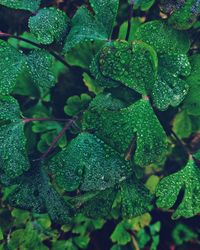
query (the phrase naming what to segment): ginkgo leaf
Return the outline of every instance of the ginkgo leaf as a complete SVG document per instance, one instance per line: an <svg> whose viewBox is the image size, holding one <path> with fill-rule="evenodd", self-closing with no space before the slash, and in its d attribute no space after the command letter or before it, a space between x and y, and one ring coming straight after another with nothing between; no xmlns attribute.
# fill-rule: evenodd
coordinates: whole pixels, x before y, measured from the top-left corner
<svg viewBox="0 0 200 250"><path fill-rule="evenodd" d="M98 21L103 24L108 35L110 37L113 27L116 17L119 5L119 0L90 0L91 5L95 13L95 16Z"/></svg>
<svg viewBox="0 0 200 250"><path fill-rule="evenodd" d="M113 42L109 42L103 46L101 50L98 55L98 64L96 67L100 71L97 75L97 81L98 79L98 74L100 74L104 77L112 80L117 81L138 92L142 94L146 94L153 85L156 78L157 68L157 56L153 48L142 42L138 41L133 42L131 45L127 42L123 41L117 41Z"/></svg>
<svg viewBox="0 0 200 250"><path fill-rule="evenodd" d="M32 1L28 0L0 0L0 5L3 5L10 8L17 9L28 10L32 12L34 12L39 8L41 0L30 0Z"/></svg>
<svg viewBox="0 0 200 250"><path fill-rule="evenodd" d="M153 111L150 105L148 100L140 100L125 108L115 111L103 108L102 110L100 106L94 107L95 101L92 101L90 105L91 108L85 112L84 116L83 125L83 129L91 131L94 133L102 140L120 153L125 154L129 148L129 147L134 137L136 141L135 146L136 149L134 157L136 164L141 166L145 166L161 158L166 150L166 135L163 129Z"/></svg>
<svg viewBox="0 0 200 250"><path fill-rule="evenodd" d="M156 107L161 110L166 110L170 105L174 107L178 106L184 99L188 91L189 87L187 83L183 78L189 75L191 71L191 67L188 59L186 55L182 54L172 53L164 54L159 56L158 76L152 90L152 96Z"/></svg>
<svg viewBox="0 0 200 250"><path fill-rule="evenodd" d="M144 24L139 26L137 30L135 35L135 39L144 41L146 43L153 47L157 53L163 54L172 52L173 51L179 53L186 53L189 49L190 44L189 39L186 32L180 31L175 30L164 21L156 20L153 21L147 22Z"/></svg>
<svg viewBox="0 0 200 250"><path fill-rule="evenodd" d="M133 7L135 8L133 9L141 8L142 11L146 11L151 8L155 1L156 0L135 0L134 3Z"/></svg>
<svg viewBox="0 0 200 250"><path fill-rule="evenodd" d="M1 40L0 41L0 55L1 53L0 62L0 69L1 67L0 76L0 94L4 94L5 95L11 93L16 83L18 77L22 71L24 67L26 62L25 58L21 52L17 50L6 42Z"/></svg>
<svg viewBox="0 0 200 250"><path fill-rule="evenodd" d="M55 85L56 79L53 73L53 71L52 69L54 60L53 56L44 50L36 49L37 50L32 50L27 57L27 64L30 75L36 85L45 88L49 88Z"/></svg>
<svg viewBox="0 0 200 250"><path fill-rule="evenodd" d="M182 111L178 113L175 117L174 121L173 122L173 131L181 138L186 138L190 136L192 132L192 121L186 110L182 110Z"/></svg>
<svg viewBox="0 0 200 250"><path fill-rule="evenodd" d="M55 156L51 160L48 164L52 172L55 176L58 185L68 191L72 191L78 188L81 190L86 191L104 190L104 189L112 187L117 183L123 181L130 173L130 168L129 164L122 159L119 154L95 136L91 134L87 133L81 133L74 139L68 144L68 146Z"/></svg>
<svg viewBox="0 0 200 250"><path fill-rule="evenodd" d="M19 106L16 100L11 97L6 97L4 96L0 98L1 109L2 113L0 115L0 119L6 123L0 126L0 142L1 140L0 149L0 161L1 181L6 182L7 180L15 178L20 175L26 170L30 167L26 150L26 139L24 133L24 124L20 117L20 111Z"/></svg>
<svg viewBox="0 0 200 250"><path fill-rule="evenodd" d="M107 40L108 36L106 31L102 23L101 23L97 20L95 18L89 11L86 7L80 7L77 11L73 18L71 22L72 23L72 27L66 39L64 49L64 53L68 52L70 49L74 47L80 43L90 41L98 40L103 41Z"/></svg>
<svg viewBox="0 0 200 250"><path fill-rule="evenodd" d="M35 213L42 213L47 212L50 216L53 221L61 223L68 223L71 219L72 213L73 215L73 210L70 204L63 199L60 195L53 187L50 182L48 175L40 167L34 168L34 166L31 170L21 177L16 180L14 190L9 194L8 199L10 205L19 208L29 210Z"/></svg>
<svg viewBox="0 0 200 250"><path fill-rule="evenodd" d="M87 192L86 194L73 198L71 202L73 203L78 212L82 213L86 216L90 218L107 218L110 216L112 208L113 203L116 196L117 192L116 188L111 188L101 191L91 192Z"/></svg>
<svg viewBox="0 0 200 250"><path fill-rule="evenodd" d="M54 42L58 42L62 40L66 35L69 28L69 19L66 14L66 13L60 10L53 7L49 7L51 8L44 8L40 10L39 11L35 16L30 17L29 22L29 26L31 33L33 33L36 37L39 42L43 44L50 44Z"/></svg>
<svg viewBox="0 0 200 250"><path fill-rule="evenodd" d="M145 186L137 180L135 176L131 178L126 180L120 184L121 193L122 207L122 213L123 217L128 218L130 218L138 216L144 214L144 213L149 211L152 207L151 202L153 197Z"/></svg>
<svg viewBox="0 0 200 250"><path fill-rule="evenodd" d="M182 189L184 190L184 194L182 200L176 209L172 216L173 219L177 219L182 216L186 218L190 218L200 212L200 170L195 164L194 160L189 160L186 166L181 170L175 173L163 178L157 186L156 195L158 198L157 203L158 207L167 209L172 207L175 203L179 194Z"/></svg>

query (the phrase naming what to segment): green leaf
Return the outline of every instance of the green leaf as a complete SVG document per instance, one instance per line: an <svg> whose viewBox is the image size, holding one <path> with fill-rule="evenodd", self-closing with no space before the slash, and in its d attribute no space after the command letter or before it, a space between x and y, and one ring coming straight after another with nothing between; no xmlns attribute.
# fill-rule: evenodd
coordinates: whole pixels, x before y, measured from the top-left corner
<svg viewBox="0 0 200 250"><path fill-rule="evenodd" d="M179 8L175 8L170 17L168 21L170 25L177 29L184 30L191 28L197 19L199 14L200 14L200 2L197 0L186 0Z"/></svg>
<svg viewBox="0 0 200 250"><path fill-rule="evenodd" d="M72 96L67 99L67 105L65 105L64 110L64 112L68 115L72 116L76 115L80 112L87 108L88 105L91 100L91 98L88 94L84 94L84 93L80 95L80 97L76 95L77 96Z"/></svg>
<svg viewBox="0 0 200 250"><path fill-rule="evenodd" d="M128 87L133 89L138 92L142 94L146 94L152 86L156 78L157 68L157 56L153 48L142 42L138 41L133 42L131 45L127 42L123 41L108 42L101 50L98 56L98 64L96 67L98 68L99 74L103 75L104 78L109 78L113 81L118 81ZM96 77L98 81L98 74Z"/></svg>
<svg viewBox="0 0 200 250"><path fill-rule="evenodd" d="M119 0L90 0L91 5L95 13L95 16L98 21L104 26L106 31L108 35L108 37L111 35L112 31L114 25L118 10L119 4Z"/></svg>
<svg viewBox="0 0 200 250"><path fill-rule="evenodd" d="M136 9L140 8L142 11L146 11L151 8L155 1L156 0L135 0L134 3L133 8Z"/></svg>
<svg viewBox="0 0 200 250"><path fill-rule="evenodd" d="M78 188L83 191L102 190L112 187L116 184L122 181L129 175L130 171L130 167L120 156L120 155L95 136L91 134L87 133L81 133L74 139L70 142L66 148L56 155L51 160L48 164L54 175L59 186L63 188L68 191L72 191Z"/></svg>
<svg viewBox="0 0 200 250"><path fill-rule="evenodd" d="M13 47L6 42L0 40L0 55L1 53L0 62L0 66L1 70L0 75L0 94L6 94L4 95L11 93L16 83L17 79L17 78L22 71L24 67L25 63L25 59L22 53L21 53Z"/></svg>
<svg viewBox="0 0 200 250"><path fill-rule="evenodd" d="M181 245L191 240L195 240L198 236L198 234L192 231L190 228L183 224L179 223L179 225L178 223L174 229L173 229L172 233L172 237L176 245Z"/></svg>
<svg viewBox="0 0 200 250"><path fill-rule="evenodd" d="M53 56L44 50L36 49L37 50L32 50L27 57L27 61L29 72L35 84L43 88L49 88L55 85L56 80L54 75L52 72L52 68L54 60Z"/></svg>
<svg viewBox="0 0 200 250"><path fill-rule="evenodd" d="M156 195L158 198L157 203L158 207L168 209L174 205L182 188L184 191L184 195L181 202L176 209L172 216L173 219L177 219L182 216L186 218L190 218L200 212L200 169L195 164L194 160L189 160L186 166L181 170L175 173L163 178L157 186Z"/></svg>
<svg viewBox="0 0 200 250"><path fill-rule="evenodd" d="M150 105L148 100L140 100L125 108L123 108L118 111L114 111L107 109L101 108L101 106L97 107L93 106L95 101L92 101L90 107L89 111L85 112L84 116L83 125L83 129L92 131L102 140L116 150L121 154L125 154L127 151L134 137L136 138L136 149L134 157L135 163L141 166L145 166L158 160L162 158L162 157L166 151L166 136L164 131L153 111Z"/></svg>
<svg viewBox="0 0 200 250"><path fill-rule="evenodd" d="M71 205L67 202L65 202L61 196L57 192L50 183L49 177L47 175L42 169L38 167L37 168L33 168L21 177L16 180L15 184L16 186L14 190L9 194L8 201L12 206L23 209L31 211L35 213L42 213L47 212L53 221L61 223L67 223L70 221L73 211Z"/></svg>
<svg viewBox="0 0 200 250"><path fill-rule="evenodd" d="M0 4L10 8L16 9L29 10L29 11L34 12L39 8L41 0L14 0L16 1L10 0L0 0Z"/></svg>
<svg viewBox="0 0 200 250"><path fill-rule="evenodd" d="M121 191L122 207L122 213L123 217L130 218L138 216L143 214L147 212L151 209L151 202L153 197L145 186L137 180L135 176L133 176L133 177L127 180L120 184Z"/></svg>
<svg viewBox="0 0 200 250"><path fill-rule="evenodd" d="M139 26L139 27L136 32L136 37L135 39L141 40L146 43L153 47L156 51L158 53L170 53L174 51L174 52L181 53L185 53L189 50L190 44L189 39L187 35L187 33L180 31L174 30L171 26L167 25L165 21L155 20L153 21L147 22L144 24Z"/></svg>
<svg viewBox="0 0 200 250"><path fill-rule="evenodd" d="M177 114L173 122L173 131L181 138L186 138L190 136L192 132L192 121L188 114L186 110L182 110L181 112Z"/></svg>
<svg viewBox="0 0 200 250"><path fill-rule="evenodd" d="M83 6L78 9L71 22L72 22L72 27L66 39L64 49L64 53L68 52L71 49L77 45L84 42L97 40L104 41L106 40L108 36L104 27L98 20L96 20L94 16L90 13L88 9Z"/></svg>
<svg viewBox="0 0 200 250"><path fill-rule="evenodd" d="M187 81L190 86L196 85L200 85L200 54L196 54L190 57L191 71L191 73L188 78L187 76Z"/></svg>
<svg viewBox="0 0 200 250"><path fill-rule="evenodd" d="M117 242L117 244L121 245L125 245L129 242L131 241L131 235L127 232L126 225L125 221L121 221L123 222L118 223L116 227L111 236L112 243L113 242Z"/></svg>
<svg viewBox="0 0 200 250"><path fill-rule="evenodd" d="M1 181L3 182L16 177L20 175L29 168L29 163L26 151L26 139L24 133L24 125L22 120L20 117L20 111L19 106L17 102L14 98L10 97L2 96L0 99L1 108L0 109L1 112L0 117L1 121L7 123L0 126L0 141L2 142L0 145L0 161Z"/></svg>
<svg viewBox="0 0 200 250"><path fill-rule="evenodd" d="M44 8L40 10L39 11L35 16L30 17L29 22L29 26L31 33L33 33L36 37L39 42L43 44L50 44L54 42L58 42L62 40L65 36L66 35L69 28L69 19L66 14L62 11L53 7L49 7L51 8Z"/></svg>
<svg viewBox="0 0 200 250"><path fill-rule="evenodd" d="M175 107L179 105L184 99L188 91L188 85L184 78L189 75L191 71L191 67L188 59L186 55L182 54L174 53L167 53L169 54L160 55L159 58L158 76L156 81L153 87L152 92L153 100L157 108L161 110L166 110L170 106Z"/></svg>

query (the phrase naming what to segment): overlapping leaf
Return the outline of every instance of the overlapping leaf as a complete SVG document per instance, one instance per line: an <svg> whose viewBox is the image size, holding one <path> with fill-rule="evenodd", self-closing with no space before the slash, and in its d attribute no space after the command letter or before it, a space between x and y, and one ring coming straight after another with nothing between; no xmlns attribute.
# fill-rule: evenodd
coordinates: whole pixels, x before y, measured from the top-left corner
<svg viewBox="0 0 200 250"><path fill-rule="evenodd" d="M30 17L29 22L29 26L31 33L33 33L36 37L39 42L43 44L50 44L54 42L58 42L62 40L65 36L69 28L69 19L66 14L62 11L53 7L49 7L51 8L44 8L40 10L39 11L35 16Z"/></svg>
<svg viewBox="0 0 200 250"><path fill-rule="evenodd" d="M179 53L186 53L189 49L190 44L189 39L186 32L180 31L175 30L164 21L154 20L156 21L151 21L139 26L136 33L135 38L136 39L141 40L153 47L156 51L156 52L161 54L172 53L173 51Z"/></svg>
<svg viewBox="0 0 200 250"><path fill-rule="evenodd" d="M89 111L85 112L84 116L83 127L86 131L87 130L94 132L98 137L120 153L125 154L128 150L134 136L136 140L136 148L134 158L137 165L143 166L147 165L161 158L166 148L166 136L164 131L153 111L150 105L148 100L140 100L126 108L115 111L103 108L102 110L100 106L95 107L93 102L91 103Z"/></svg>
<svg viewBox="0 0 200 250"><path fill-rule="evenodd" d="M108 146L102 141L95 136L91 134L87 133L82 133L72 140L69 145L54 157L51 160L48 164L54 175L59 186L63 188L68 191L72 191L78 189L85 191L89 191L102 190L112 187L117 183L125 179L130 173L130 168L129 164L122 159L118 153Z"/></svg>
<svg viewBox="0 0 200 250"><path fill-rule="evenodd" d="M1 53L0 62L0 69L1 67L0 76L0 94L5 94L5 95L10 93L14 87L16 83L17 78L22 71L25 65L26 60L25 59L22 53L11 46L7 43L1 40L0 41L0 55Z"/></svg>
<svg viewBox="0 0 200 250"><path fill-rule="evenodd" d="M52 68L54 60L53 56L44 50L43 50L37 49L39 50L34 50L30 52L27 58L28 69L31 76L31 77L36 85L41 87L44 88L49 88L54 86L56 80L54 75L52 71Z"/></svg>
<svg viewBox="0 0 200 250"><path fill-rule="evenodd" d="M153 85L156 78L157 68L157 56L153 48L142 42L136 41L131 44L131 46L128 42L117 41L106 44L97 55L95 62L98 65L91 65L91 70L95 76L97 80L100 80L98 84L102 85L101 80L103 78L107 78L108 85L112 81L117 81L129 87L142 94L146 94Z"/></svg>
<svg viewBox="0 0 200 250"><path fill-rule="evenodd" d="M84 6L79 8L76 13L72 19L72 27L70 31L68 36L67 36L64 48L64 53L66 53L72 48L81 43L89 41L106 41L110 36L117 13L119 1L117 0L99 0L101 1L94 0L90 0L91 5L94 11L94 15Z"/></svg>
<svg viewBox="0 0 200 250"><path fill-rule="evenodd" d="M189 160L186 166L181 170L162 179L157 188L156 194L158 198L157 203L158 207L168 209L172 207L175 203L179 194L182 189L184 190L184 194L182 200L176 209L172 216L173 219L177 219L182 216L188 218L193 216L200 212L200 169L196 165L193 160Z"/></svg>
<svg viewBox="0 0 200 250"><path fill-rule="evenodd" d="M135 176L133 176L133 177L125 181L121 184L120 185L121 192L122 206L122 211L123 217L132 218L143 214L151 209L151 202L153 197L145 186L137 180Z"/></svg>
<svg viewBox="0 0 200 250"><path fill-rule="evenodd" d="M156 0L135 0L134 3L134 9L140 8L142 11L146 11L151 8L155 1Z"/></svg>
<svg viewBox="0 0 200 250"><path fill-rule="evenodd" d="M9 195L8 200L11 205L23 209L30 210L35 213L48 212L48 213L53 221L61 223L68 223L70 220L73 213L73 209L69 203L64 201L62 197L55 190L50 183L49 178L44 171L38 167L39 168L33 168L23 176L17 180L15 184L15 188Z"/></svg>
<svg viewBox="0 0 200 250"><path fill-rule="evenodd" d="M3 5L10 8L17 9L28 10L32 12L34 12L39 8L41 0L30 0L32 1L28 0L0 0L0 5Z"/></svg>
<svg viewBox="0 0 200 250"><path fill-rule="evenodd" d="M8 97L2 96L4 97L0 97L0 102L1 106L0 111L1 111L0 116L0 124L2 124L0 127L0 142L1 140L0 149L0 160L1 182L5 182L20 175L29 168L29 164L28 159L26 152L26 140L23 129L24 125L20 117L20 111L19 106L16 100L12 97Z"/></svg>
<svg viewBox="0 0 200 250"><path fill-rule="evenodd" d="M190 74L191 68L189 61L186 55L177 53L167 53L169 54L159 55L159 59L158 77L153 87L152 92L153 100L157 108L161 110L166 110L168 107L170 105L174 107L178 106L184 99L188 91L188 85L184 79L184 78Z"/></svg>

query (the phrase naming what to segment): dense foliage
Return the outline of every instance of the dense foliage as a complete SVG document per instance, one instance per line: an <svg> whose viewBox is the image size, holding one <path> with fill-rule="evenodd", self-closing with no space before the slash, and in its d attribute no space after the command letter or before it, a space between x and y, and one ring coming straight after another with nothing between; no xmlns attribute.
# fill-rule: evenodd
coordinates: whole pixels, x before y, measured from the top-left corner
<svg viewBox="0 0 200 250"><path fill-rule="evenodd" d="M189 222L197 222L200 210L200 23L198 19L200 12L200 0L159 1L153 0L132 0L128 1L108 0L71 1L57 0L53 1L37 0L0 0L0 159L0 182L1 188L0 231L1 249L41 250L52 249L110 249L114 250L129 249L176 249L188 242L186 246L198 249L200 227ZM162 228L168 231L168 236L163 237ZM99 239L104 235L104 245ZM96 233L100 228L102 233Z"/></svg>

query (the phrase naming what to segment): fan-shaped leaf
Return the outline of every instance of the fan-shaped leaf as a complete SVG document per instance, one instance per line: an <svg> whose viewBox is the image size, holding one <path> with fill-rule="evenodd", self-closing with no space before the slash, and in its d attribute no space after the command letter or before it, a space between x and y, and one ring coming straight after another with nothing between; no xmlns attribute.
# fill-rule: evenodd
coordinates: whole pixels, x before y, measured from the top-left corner
<svg viewBox="0 0 200 250"><path fill-rule="evenodd" d="M28 10L32 12L34 12L39 8L41 0L30 0L32 1L28 0L0 0L0 4L10 8L17 9Z"/></svg>

